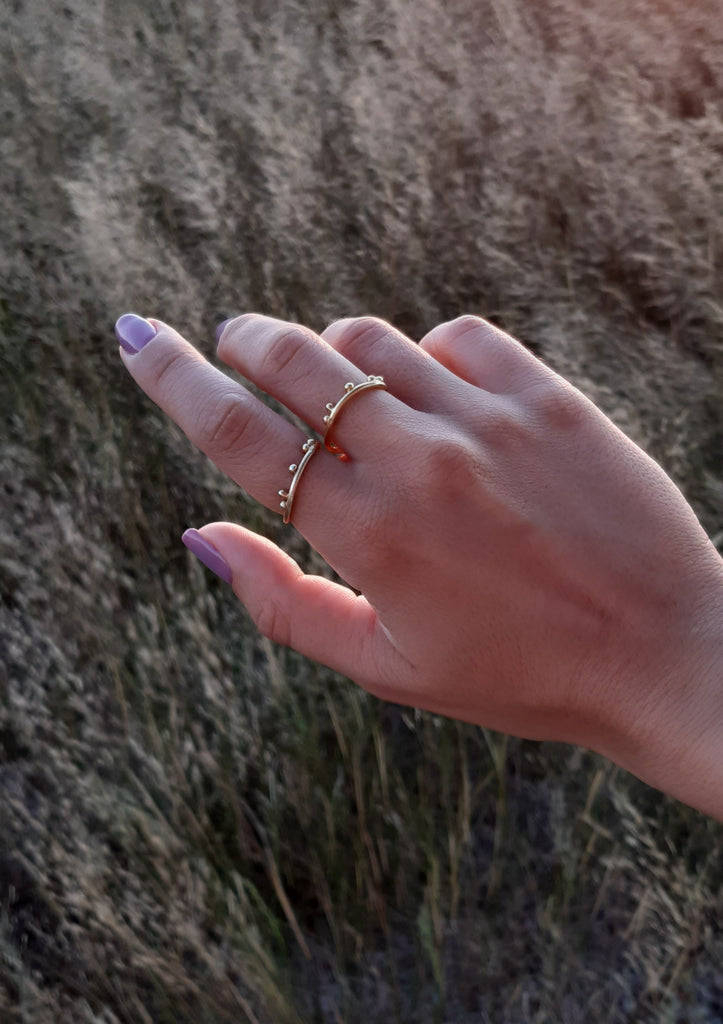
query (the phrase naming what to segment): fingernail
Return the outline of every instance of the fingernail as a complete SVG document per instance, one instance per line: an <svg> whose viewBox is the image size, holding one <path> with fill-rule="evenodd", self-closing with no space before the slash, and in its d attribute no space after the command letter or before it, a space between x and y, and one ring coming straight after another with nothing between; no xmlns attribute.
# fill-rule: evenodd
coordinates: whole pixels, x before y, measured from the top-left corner
<svg viewBox="0 0 723 1024"><path fill-rule="evenodd" d="M133 313L128 313L121 316L115 324L115 332L120 345L129 353L134 354L141 350L156 334L156 328L147 320Z"/></svg>
<svg viewBox="0 0 723 1024"><path fill-rule="evenodd" d="M221 335L227 324L229 324L236 317L232 317L225 320L219 324L216 328L215 332L215 336L217 343L220 339Z"/></svg>
<svg viewBox="0 0 723 1024"><path fill-rule="evenodd" d="M185 546L208 568L227 583L232 583L232 573L231 568L215 547L205 540L196 529L189 529L184 532L181 539Z"/></svg>

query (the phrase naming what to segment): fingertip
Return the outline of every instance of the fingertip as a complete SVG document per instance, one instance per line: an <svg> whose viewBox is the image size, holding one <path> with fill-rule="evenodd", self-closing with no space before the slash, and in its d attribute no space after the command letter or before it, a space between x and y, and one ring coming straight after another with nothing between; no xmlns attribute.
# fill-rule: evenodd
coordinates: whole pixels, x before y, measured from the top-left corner
<svg viewBox="0 0 723 1024"><path fill-rule="evenodd" d="M215 329L215 339L217 343L220 342L221 337L227 325L231 323L237 317L231 317L222 321Z"/></svg>
<svg viewBox="0 0 723 1024"><path fill-rule="evenodd" d="M198 532L200 537L221 554L232 571L234 588L240 598L251 596L271 576L277 579L280 573L286 578L288 572L293 577L303 572L293 558L271 541L238 524L220 521L203 526Z"/></svg>
<svg viewBox="0 0 723 1024"><path fill-rule="evenodd" d="M133 355L140 351L157 333L157 327L150 321L134 313L125 313L118 318L114 326L114 332L119 343L126 352Z"/></svg>
<svg viewBox="0 0 723 1024"><path fill-rule="evenodd" d="M231 566L217 547L213 544L196 529L191 528L185 531L181 539L186 548L193 554L209 569L225 582L229 584L233 583L233 574Z"/></svg>

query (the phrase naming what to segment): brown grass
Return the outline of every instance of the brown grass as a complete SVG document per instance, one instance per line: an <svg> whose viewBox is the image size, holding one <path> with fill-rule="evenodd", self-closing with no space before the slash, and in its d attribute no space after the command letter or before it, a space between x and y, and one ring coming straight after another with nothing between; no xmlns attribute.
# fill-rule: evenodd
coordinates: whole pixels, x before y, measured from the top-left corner
<svg viewBox="0 0 723 1024"><path fill-rule="evenodd" d="M0 1020L5 1024L289 1022L717 1022L723 1017L722 828L581 750L514 740L376 702L330 673L260 640L226 590L189 559L178 540L181 529L223 516L242 521L289 546L307 566L317 557L225 481L134 388L116 358L111 323L126 308L167 319L210 352L215 322L251 308L320 327L339 315L375 312L418 337L438 321L466 311L482 313L511 330L585 390L672 473L719 544L723 543L723 11L718 0L481 0L220 2L29 5L19 1L0 10L0 406L3 418L0 560Z"/></svg>

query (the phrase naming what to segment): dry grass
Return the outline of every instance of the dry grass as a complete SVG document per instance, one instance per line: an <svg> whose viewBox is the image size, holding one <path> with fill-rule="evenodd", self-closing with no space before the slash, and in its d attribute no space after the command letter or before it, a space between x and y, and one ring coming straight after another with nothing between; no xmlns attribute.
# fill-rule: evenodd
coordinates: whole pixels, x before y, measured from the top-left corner
<svg viewBox="0 0 723 1024"><path fill-rule="evenodd" d="M580 750L517 741L378 703L326 671L260 641L226 591L189 559L177 540L183 528L223 516L240 520L287 544L305 564L317 564L313 553L224 481L132 386L114 354L111 323L126 308L168 319L210 351L214 323L249 308L322 326L335 316L372 311L418 337L439 320L467 310L495 318L579 384L675 475L713 537L723 541L723 13L718 0L560 0L221 2L29 5L20 0L0 10L0 366L0 400L5 430L0 458L0 1020L5 1024L292 1022L717 1022L723 1018L722 828Z"/></svg>

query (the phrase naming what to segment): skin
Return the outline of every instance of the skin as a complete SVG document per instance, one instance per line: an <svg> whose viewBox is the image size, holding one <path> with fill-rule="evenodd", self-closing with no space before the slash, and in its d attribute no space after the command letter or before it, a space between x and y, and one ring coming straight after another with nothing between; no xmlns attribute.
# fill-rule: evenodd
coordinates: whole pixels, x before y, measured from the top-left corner
<svg viewBox="0 0 723 1024"><path fill-rule="evenodd" d="M338 321L320 336L300 326L252 314L225 323L217 356L322 434L325 404L341 397L345 383L382 373L389 389L363 392L346 406L334 433L351 458L342 463L322 448L311 460L299 484L292 522L349 586L305 574L279 547L236 524L210 523L200 532L230 566L233 589L263 634L341 672L380 697L529 738L563 740L592 748L664 791L723 821L723 562L682 495L660 467L614 426L590 401L513 339L479 318L467 316L439 326L416 345L388 324L371 318ZM157 334L136 354L120 353L135 381L223 471L268 508L280 513L278 491L290 483L289 463L298 462L306 435L210 363L172 328L152 319Z"/></svg>

